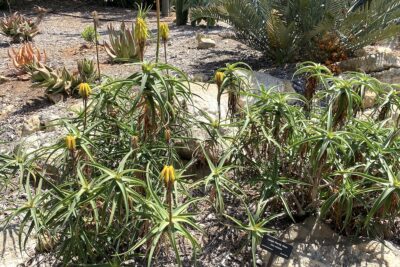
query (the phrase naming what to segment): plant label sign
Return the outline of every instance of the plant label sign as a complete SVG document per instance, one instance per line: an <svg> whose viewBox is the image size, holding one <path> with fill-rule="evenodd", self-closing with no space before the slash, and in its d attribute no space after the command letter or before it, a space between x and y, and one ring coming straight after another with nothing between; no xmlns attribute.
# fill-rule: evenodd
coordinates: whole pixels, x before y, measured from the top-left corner
<svg viewBox="0 0 400 267"><path fill-rule="evenodd" d="M262 240L261 244L261 248L265 249L271 253L278 256L282 257L286 259L290 259L289 258L294 247L277 239L271 236L267 235L265 235Z"/></svg>

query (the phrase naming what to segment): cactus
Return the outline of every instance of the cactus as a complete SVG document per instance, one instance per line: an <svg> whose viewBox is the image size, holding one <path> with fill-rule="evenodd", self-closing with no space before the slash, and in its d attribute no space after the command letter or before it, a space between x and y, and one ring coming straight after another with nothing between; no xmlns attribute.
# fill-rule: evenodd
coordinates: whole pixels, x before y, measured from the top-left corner
<svg viewBox="0 0 400 267"><path fill-rule="evenodd" d="M78 64L78 72L80 77L83 82L93 82L96 78L95 67L94 62L95 61L84 58L83 60L78 61L77 66Z"/></svg>
<svg viewBox="0 0 400 267"><path fill-rule="evenodd" d="M127 27L123 21L120 27L120 31L116 31L111 24L108 27L109 36L110 40L110 45L107 41L104 44L105 49L110 58L115 62L131 62L139 60L139 51L135 41L134 28L132 24L132 31Z"/></svg>
<svg viewBox="0 0 400 267"><path fill-rule="evenodd" d="M45 51L41 52L38 48L34 47L31 43L24 43L17 51L13 48L11 48L8 52L8 54L13 64L16 69L22 72L30 72L33 66L37 64L37 62L45 63L47 58Z"/></svg>

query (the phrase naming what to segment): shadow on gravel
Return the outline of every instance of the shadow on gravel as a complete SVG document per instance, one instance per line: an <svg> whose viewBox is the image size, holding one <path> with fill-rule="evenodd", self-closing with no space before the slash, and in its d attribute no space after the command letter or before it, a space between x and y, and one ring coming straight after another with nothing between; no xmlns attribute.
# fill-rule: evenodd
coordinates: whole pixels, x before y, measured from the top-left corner
<svg viewBox="0 0 400 267"><path fill-rule="evenodd" d="M44 96L36 98L25 104L18 110L17 110L12 114L15 115L21 115L37 111L50 106L53 104L45 97Z"/></svg>

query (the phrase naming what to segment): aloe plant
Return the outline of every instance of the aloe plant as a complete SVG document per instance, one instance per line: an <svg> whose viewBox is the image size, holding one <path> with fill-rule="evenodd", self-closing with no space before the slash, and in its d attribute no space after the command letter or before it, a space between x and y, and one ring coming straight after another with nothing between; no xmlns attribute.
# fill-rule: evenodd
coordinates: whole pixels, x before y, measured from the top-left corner
<svg viewBox="0 0 400 267"><path fill-rule="evenodd" d="M106 42L104 43L106 51L112 61L117 62L133 62L139 60L139 52L137 44L135 38L134 28L133 23L131 31L124 22L122 22L120 26L120 30L117 32L111 24L108 27L110 43Z"/></svg>
<svg viewBox="0 0 400 267"><path fill-rule="evenodd" d="M24 16L16 12L11 15L7 16L0 20L0 33L6 36L11 37L13 42L32 41L33 37L37 35L39 32L38 26L41 20L40 16L36 21L28 19ZM42 16L44 15L39 15Z"/></svg>

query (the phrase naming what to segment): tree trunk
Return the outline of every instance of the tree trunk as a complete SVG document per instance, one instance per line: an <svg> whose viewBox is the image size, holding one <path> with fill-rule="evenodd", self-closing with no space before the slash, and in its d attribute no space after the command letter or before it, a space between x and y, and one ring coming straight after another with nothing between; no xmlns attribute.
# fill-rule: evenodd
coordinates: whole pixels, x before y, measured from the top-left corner
<svg viewBox="0 0 400 267"><path fill-rule="evenodd" d="M176 0L176 25L179 26L186 25L188 20L188 10L185 11L183 10L184 6L184 0Z"/></svg>
<svg viewBox="0 0 400 267"><path fill-rule="evenodd" d="M162 0L161 6L162 10L161 15L164 17L168 17L170 13L170 0Z"/></svg>

